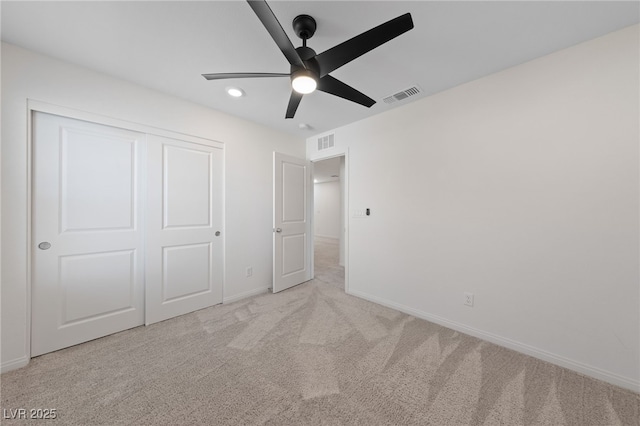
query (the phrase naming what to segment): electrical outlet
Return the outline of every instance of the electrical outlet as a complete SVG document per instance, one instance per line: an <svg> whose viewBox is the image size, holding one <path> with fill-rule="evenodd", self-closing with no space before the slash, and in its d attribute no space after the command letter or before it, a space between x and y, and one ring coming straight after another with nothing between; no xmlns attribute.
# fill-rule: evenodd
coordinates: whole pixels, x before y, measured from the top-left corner
<svg viewBox="0 0 640 426"><path fill-rule="evenodd" d="M252 267L247 267L246 270L246 277L251 277L253 275L253 271Z"/></svg>
<svg viewBox="0 0 640 426"><path fill-rule="evenodd" d="M468 306L473 307L474 303L474 293L464 292L464 305Z"/></svg>

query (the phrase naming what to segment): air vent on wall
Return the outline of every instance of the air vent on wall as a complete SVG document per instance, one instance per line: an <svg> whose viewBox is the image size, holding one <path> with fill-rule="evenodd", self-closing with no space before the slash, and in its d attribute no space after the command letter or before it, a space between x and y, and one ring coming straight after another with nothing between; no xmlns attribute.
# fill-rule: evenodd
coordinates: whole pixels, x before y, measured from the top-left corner
<svg viewBox="0 0 640 426"><path fill-rule="evenodd" d="M423 91L416 85L384 98L383 101L388 104L392 104L399 101L403 101L408 98L417 95Z"/></svg>
<svg viewBox="0 0 640 426"><path fill-rule="evenodd" d="M321 137L318 138L318 151L334 147L334 134L331 134Z"/></svg>

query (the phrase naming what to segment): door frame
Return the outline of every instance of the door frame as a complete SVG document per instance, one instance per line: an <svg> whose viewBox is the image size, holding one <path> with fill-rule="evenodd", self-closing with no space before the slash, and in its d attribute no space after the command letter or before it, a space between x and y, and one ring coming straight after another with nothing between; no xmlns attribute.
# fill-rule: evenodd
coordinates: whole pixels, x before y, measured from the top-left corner
<svg viewBox="0 0 640 426"><path fill-rule="evenodd" d="M225 206L226 198L226 152L224 143L216 140L207 139L125 120L110 117L78 109L53 104L28 98L26 103L27 123L27 217L26 300L25 337L25 353L27 357L25 365L29 363L31 358L32 320L33 255L33 200L33 158L34 144L32 127L34 113L38 112L61 116L107 126L115 127L142 133L166 137L204 145L216 147L222 149L222 170L223 182L222 205L222 247L223 257L222 290L222 300L224 300L224 295L226 279L226 264L224 260L226 252L226 210ZM146 189L141 195L146 201ZM146 164L142 173L146 177Z"/></svg>
<svg viewBox="0 0 640 426"><path fill-rule="evenodd" d="M308 159L312 164L320 161L338 157L344 157L345 166L344 171L344 176L340 176L342 183L344 194L340 194L344 197L344 204L341 212L344 216L344 228L343 232L344 244L345 291L345 293L350 294L349 287L349 195L349 151L348 147L331 149L329 153L317 152L313 152L308 155ZM313 196L311 202L312 206L311 210L311 235L312 235L310 247L312 277L315 277L314 264L314 259L315 251L314 247L315 235L315 204ZM314 169L312 167L312 175Z"/></svg>

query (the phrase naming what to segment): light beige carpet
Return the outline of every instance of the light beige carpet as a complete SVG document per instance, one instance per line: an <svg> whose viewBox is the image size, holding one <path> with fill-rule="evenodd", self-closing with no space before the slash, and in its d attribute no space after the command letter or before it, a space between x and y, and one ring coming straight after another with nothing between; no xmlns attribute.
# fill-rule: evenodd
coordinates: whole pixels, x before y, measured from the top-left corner
<svg viewBox="0 0 640 426"><path fill-rule="evenodd" d="M640 425L640 395L630 392L442 327L344 294L342 268L337 266L337 245L326 239L317 245L316 280L275 295L267 294L227 305L217 306L147 327L137 328L33 359L28 367L1 375L2 409L56 408L58 419L33 422L39 424L177 425L188 424L234 425L548 425ZM28 421L2 419L2 424L28 424Z"/></svg>

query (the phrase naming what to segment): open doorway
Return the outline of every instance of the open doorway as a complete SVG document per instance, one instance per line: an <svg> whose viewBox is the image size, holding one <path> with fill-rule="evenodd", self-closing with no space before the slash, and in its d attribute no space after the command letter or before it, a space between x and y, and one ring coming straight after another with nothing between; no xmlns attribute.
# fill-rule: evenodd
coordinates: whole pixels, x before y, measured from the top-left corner
<svg viewBox="0 0 640 426"><path fill-rule="evenodd" d="M345 156L338 156L331 158L315 161L313 169L314 181L314 221L313 225L314 245L314 271L315 279L327 284L336 286L345 291L345 213L346 209L345 188Z"/></svg>

